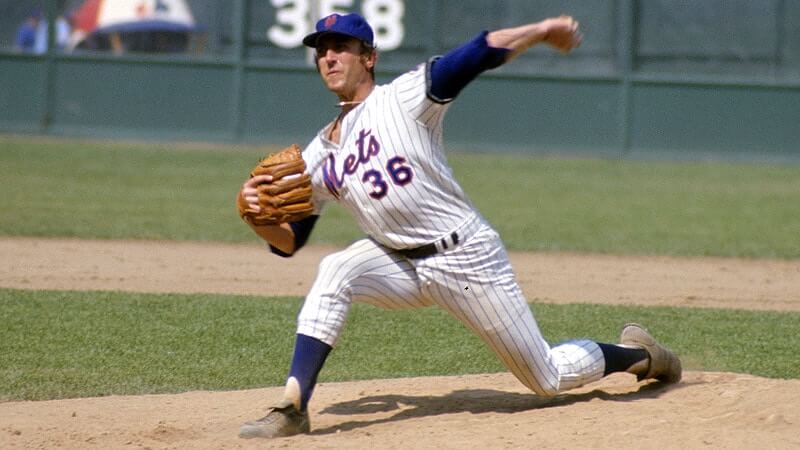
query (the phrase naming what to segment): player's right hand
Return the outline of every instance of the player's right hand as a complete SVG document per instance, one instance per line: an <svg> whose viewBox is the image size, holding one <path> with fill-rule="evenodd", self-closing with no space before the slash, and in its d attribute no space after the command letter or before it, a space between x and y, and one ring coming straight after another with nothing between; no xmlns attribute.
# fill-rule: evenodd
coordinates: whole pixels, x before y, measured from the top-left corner
<svg viewBox="0 0 800 450"><path fill-rule="evenodd" d="M580 46L583 38L582 34L579 29L579 22L570 16L563 15L558 17L552 18L545 21L545 25L547 29L543 42L560 51L563 53L567 53Z"/></svg>

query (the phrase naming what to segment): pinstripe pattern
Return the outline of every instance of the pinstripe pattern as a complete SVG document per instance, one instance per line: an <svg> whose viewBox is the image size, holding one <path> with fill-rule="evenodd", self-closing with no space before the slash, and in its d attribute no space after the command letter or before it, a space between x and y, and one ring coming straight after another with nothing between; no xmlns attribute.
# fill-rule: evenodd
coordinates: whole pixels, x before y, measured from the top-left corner
<svg viewBox="0 0 800 450"><path fill-rule="evenodd" d="M303 152L314 187L315 202L319 213L327 201L339 201L355 218L362 229L373 239L391 248L412 248L434 241L472 215L474 208L454 178L442 150L441 139L441 124L447 105L438 104L425 97L425 69L423 64L415 70L401 76L389 85L376 87L363 103L348 113L342 121L341 145L337 145L324 137L324 127ZM367 143L358 144L363 132L369 132L366 142L373 138L381 150L360 164L354 173L345 176L347 156L358 156ZM390 159L400 155L413 173L413 181L404 185L395 184L387 170ZM369 195L377 190L373 184L362 181L366 171L374 171L380 174L387 186L385 196L377 201ZM343 182L334 195L326 186L324 173L335 173Z"/></svg>
<svg viewBox="0 0 800 450"><path fill-rule="evenodd" d="M591 341L570 341L551 348L543 337L514 277L507 255L499 238L484 222L479 231L456 248L426 259L410 260L370 239L360 240L343 251L327 256L321 263L319 273L298 318L298 333L314 337L334 346L344 325L351 302L361 302L387 309L417 308L438 305L482 338L508 369L526 386L540 395L551 395L602 378L604 367L603 355L598 345Z"/></svg>
<svg viewBox="0 0 800 450"><path fill-rule="evenodd" d="M413 266L398 254L368 239L358 241L344 250L327 256L321 261L318 275L305 301L298 318L298 333L314 337L330 345L334 346L347 316L351 302L357 301L388 309L405 309L429 306L434 304L420 292L418 277Z"/></svg>
<svg viewBox="0 0 800 450"><path fill-rule="evenodd" d="M422 65L387 85L376 87L363 103L348 113L341 124L341 145L325 140L323 128L303 153L312 180L318 213L326 202L336 201L349 210L369 237L323 259L317 277L298 316L298 333L314 337L334 347L343 328L352 302L363 302L387 309L419 308L438 305L482 338L508 369L527 387L541 395L550 395L599 379L603 374L605 363L601 349L592 341L571 341L552 347L545 341L517 283L503 245L495 231L479 216L454 178L445 157L442 144L442 121L448 106L434 102L426 96L426 66ZM441 240L455 231L459 234L459 244L426 259L407 259L394 249L412 248ZM401 167L400 178L392 179L391 170ZM403 159L400 166L391 166L398 156Z"/></svg>

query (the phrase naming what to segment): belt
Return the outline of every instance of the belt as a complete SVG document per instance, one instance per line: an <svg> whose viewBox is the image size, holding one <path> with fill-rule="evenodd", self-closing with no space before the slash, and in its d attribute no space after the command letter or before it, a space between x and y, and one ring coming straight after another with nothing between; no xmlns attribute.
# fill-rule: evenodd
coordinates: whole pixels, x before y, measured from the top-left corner
<svg viewBox="0 0 800 450"><path fill-rule="evenodd" d="M402 249L397 251L404 256L410 259L419 259L428 257L434 255L440 251L437 246L437 242L433 242L422 246L410 249ZM459 236L457 232L453 232L449 236L444 238L439 241L442 250L446 250L451 247L455 247L459 241Z"/></svg>

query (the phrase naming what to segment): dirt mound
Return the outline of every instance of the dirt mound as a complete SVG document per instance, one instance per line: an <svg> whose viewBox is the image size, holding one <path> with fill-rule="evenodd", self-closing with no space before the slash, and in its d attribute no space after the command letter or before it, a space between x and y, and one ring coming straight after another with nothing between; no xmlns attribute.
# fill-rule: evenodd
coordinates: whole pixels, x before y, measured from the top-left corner
<svg viewBox="0 0 800 450"><path fill-rule="evenodd" d="M191 392L173 395L122 396L52 401L0 403L0 448L139 448L162 449L282 448L575 448L798 448L800 439L796 431L800 421L800 381L766 379L737 374L689 372L679 385L637 384L633 376L618 374L596 383L549 399L530 394L509 374L382 380L320 384L311 405L313 434L269 441L240 440L236 435L242 422L261 416L264 406L283 392L281 388L228 392Z"/></svg>
<svg viewBox="0 0 800 450"><path fill-rule="evenodd" d="M264 408L281 394L282 388L227 392L191 392L172 395L123 396L32 402L0 402L0 448L105 448L194 449L289 447L322 448L612 448L627 447L672 448L800 448L797 429L800 424L800 380L775 380L737 374L688 372L679 385L637 383L632 375L618 374L582 388L549 399L533 395L509 374L382 380L320 384L311 405L313 434L270 441L246 441L235 437L241 422L260 417ZM280 259L253 245L0 238L0 287L31 289L122 290L145 292L201 292L270 295L303 295L311 283L319 258L336 249L311 247L289 260ZM539 301L695 306L800 311L800 262L699 258L692 259L512 253L514 268L528 298Z"/></svg>

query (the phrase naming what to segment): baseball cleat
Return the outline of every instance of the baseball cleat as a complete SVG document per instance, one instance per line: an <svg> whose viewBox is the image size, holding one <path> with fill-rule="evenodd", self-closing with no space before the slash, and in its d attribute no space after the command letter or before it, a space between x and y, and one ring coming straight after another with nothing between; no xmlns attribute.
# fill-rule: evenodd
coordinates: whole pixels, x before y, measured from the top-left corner
<svg viewBox="0 0 800 450"><path fill-rule="evenodd" d="M637 374L638 381L654 378L665 383L674 383L680 381L682 373L681 363L678 357L671 351L657 342L648 332L645 328L640 325L633 323L625 325L622 330L619 342L623 345L639 347L646 350L650 359L648 370L644 373Z"/></svg>
<svg viewBox="0 0 800 450"><path fill-rule="evenodd" d="M251 438L267 438L286 437L310 432L310 421L307 411L300 412L291 400L284 400L270 408L265 416L259 420L247 422L240 428L239 437L248 439Z"/></svg>

